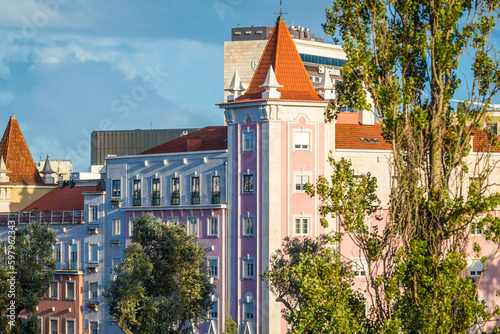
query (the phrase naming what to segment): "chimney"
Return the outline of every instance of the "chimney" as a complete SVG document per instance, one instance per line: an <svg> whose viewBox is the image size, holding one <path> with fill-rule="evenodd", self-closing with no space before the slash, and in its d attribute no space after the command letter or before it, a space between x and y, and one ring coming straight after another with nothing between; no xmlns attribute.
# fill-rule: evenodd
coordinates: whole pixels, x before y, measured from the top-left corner
<svg viewBox="0 0 500 334"><path fill-rule="evenodd" d="M188 138L187 141L187 151L194 151L200 147L201 147L202 141L202 139L200 138Z"/></svg>

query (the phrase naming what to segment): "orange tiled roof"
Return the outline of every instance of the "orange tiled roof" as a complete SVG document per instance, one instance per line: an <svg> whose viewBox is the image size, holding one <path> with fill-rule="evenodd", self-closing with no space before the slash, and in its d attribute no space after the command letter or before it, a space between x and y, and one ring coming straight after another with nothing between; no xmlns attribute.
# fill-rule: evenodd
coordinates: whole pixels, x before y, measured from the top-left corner
<svg viewBox="0 0 500 334"><path fill-rule="evenodd" d="M382 135L382 128L380 124L371 125L349 124L336 124L335 129L335 137L336 141L335 145L336 149L372 150L391 150L392 148L391 144L385 141ZM378 142L371 140L373 139L378 140Z"/></svg>
<svg viewBox="0 0 500 334"><path fill-rule="evenodd" d="M227 126L211 126L199 129L184 136L179 137L170 141L142 152L138 154L150 154L173 153L193 151L200 151L223 150L227 149Z"/></svg>
<svg viewBox="0 0 500 334"><path fill-rule="evenodd" d="M20 185L44 185L28 147L15 116L11 116L8 124L0 144L0 156L3 156L7 169L11 172L6 175L10 178L9 184Z"/></svg>
<svg viewBox="0 0 500 334"><path fill-rule="evenodd" d="M65 188L59 187L52 190L25 208L21 211L32 211L36 212L41 211L69 211L84 210L84 197L83 192L91 192L99 190L98 185L88 186L89 185L81 186L77 185L73 187L66 186Z"/></svg>
<svg viewBox="0 0 500 334"><path fill-rule="evenodd" d="M262 100L262 93L266 89L258 87L264 84L270 66L272 65L279 84L285 86L277 89L281 94L281 100L287 100L324 101L315 90L311 82L298 52L293 41L287 26L284 20L280 20L280 16L267 43L259 63L248 88L244 95L235 101Z"/></svg>

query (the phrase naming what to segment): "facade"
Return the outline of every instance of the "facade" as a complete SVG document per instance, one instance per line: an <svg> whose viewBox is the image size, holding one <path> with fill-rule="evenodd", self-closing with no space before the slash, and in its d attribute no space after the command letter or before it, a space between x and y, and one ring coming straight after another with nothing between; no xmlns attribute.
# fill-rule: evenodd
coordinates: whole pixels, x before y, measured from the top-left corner
<svg viewBox="0 0 500 334"><path fill-rule="evenodd" d="M73 166L71 160L56 160L52 161L48 155L44 161L40 160L38 164L37 163L37 168L42 176L42 180L44 176L49 177L49 182L44 179L45 184L55 184L61 181L66 181L70 180L70 176L73 171Z"/></svg>

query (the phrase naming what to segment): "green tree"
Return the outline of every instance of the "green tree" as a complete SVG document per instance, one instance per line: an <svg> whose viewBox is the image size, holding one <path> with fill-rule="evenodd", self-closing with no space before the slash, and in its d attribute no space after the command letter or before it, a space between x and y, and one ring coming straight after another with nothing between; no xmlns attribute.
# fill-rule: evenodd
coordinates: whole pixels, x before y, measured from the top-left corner
<svg viewBox="0 0 500 334"><path fill-rule="evenodd" d="M348 263L341 260L339 253L331 247L333 241L331 237L323 235L316 239L302 238L285 238L281 249L272 254L269 269L264 273L263 278L277 298L276 301L281 302L285 307L283 313L284 317L291 326L291 333L363 333L365 320L365 300L361 294L352 290L353 276Z"/></svg>
<svg viewBox="0 0 500 334"><path fill-rule="evenodd" d="M466 253L471 249L469 235L472 228L479 227L486 229L486 239L498 244L500 240L500 219L492 217L489 212L500 205L500 195L492 190L489 180L495 166L490 153L498 147L498 138L485 128L492 97L500 90L500 66L490 37L498 18L500 0L458 0L419 1L409 0L363 0L359 1L337 0L327 12L326 32L340 38L348 60L342 71L344 81L336 85L338 98L330 104L325 118L332 121L343 106L348 105L357 110L372 111L381 125L384 138L392 145L391 166L394 182L389 203L389 219L383 228L369 232L364 227L363 217L375 211L379 205L376 190L376 181L370 174L357 179L348 160L332 161L333 173L330 179L320 177L316 186L309 188L309 194L318 193L323 202L320 211L324 216L337 215L342 228L367 260L368 297L372 305L367 330L378 333L465 333L478 318L486 319L499 312L476 302L476 295L481 279L475 282L467 277L467 261L469 256L480 257L486 269L498 255L498 251L489 257L482 256L480 246L475 243L472 254ZM454 104L452 99L461 83L459 63L469 56L472 66L468 80L469 94L466 101ZM471 155L472 141L479 154Z"/></svg>
<svg viewBox="0 0 500 334"><path fill-rule="evenodd" d="M195 242L193 236L187 236L183 227L164 223L160 220L155 220L153 214L142 215L135 225L133 232L132 242L124 252L124 260L115 270L116 280L110 282L105 288L103 295L105 302L110 314L118 319L118 326L126 333L183 333L204 319L211 304L209 296L213 289L213 285L209 281L206 271L206 260L203 245Z"/></svg>
<svg viewBox="0 0 500 334"><path fill-rule="evenodd" d="M13 225L9 239L5 244L6 252L1 252L0 259L1 266L0 271L0 311L2 315L0 319L0 331L4 333L39 333L39 321L35 316L36 310L35 308L44 297L54 273L55 265L52 247L56 240L56 232L48 226L36 222L28 224L25 228L15 230ZM26 311L28 318L24 321L18 317L21 311ZM15 326L11 328L11 320L14 320ZM11 294L14 287L15 296ZM15 304L10 303L15 300Z"/></svg>

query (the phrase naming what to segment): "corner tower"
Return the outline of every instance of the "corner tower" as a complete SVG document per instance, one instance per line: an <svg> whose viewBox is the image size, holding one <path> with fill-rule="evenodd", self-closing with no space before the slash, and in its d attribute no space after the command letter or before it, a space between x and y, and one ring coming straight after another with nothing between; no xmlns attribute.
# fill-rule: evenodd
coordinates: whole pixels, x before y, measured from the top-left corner
<svg viewBox="0 0 500 334"><path fill-rule="evenodd" d="M218 105L224 110L228 131L229 164L228 169L229 184L228 188L229 216L226 277L228 290L227 301L230 315L238 322L240 333L286 333L286 325L281 317L281 307L259 276L268 268L270 255L281 246L282 241L286 236L297 237L314 237L323 232L318 211L318 198L310 198L304 191L304 184L314 180L325 173L328 153L334 146L334 124L324 124L324 115L328 102L315 91L291 37L284 19L280 14L246 93L233 101Z"/></svg>

